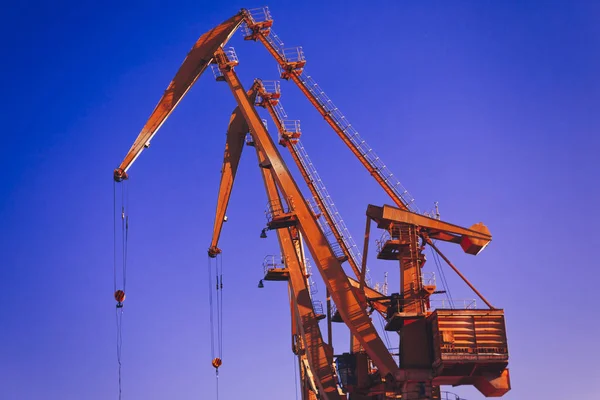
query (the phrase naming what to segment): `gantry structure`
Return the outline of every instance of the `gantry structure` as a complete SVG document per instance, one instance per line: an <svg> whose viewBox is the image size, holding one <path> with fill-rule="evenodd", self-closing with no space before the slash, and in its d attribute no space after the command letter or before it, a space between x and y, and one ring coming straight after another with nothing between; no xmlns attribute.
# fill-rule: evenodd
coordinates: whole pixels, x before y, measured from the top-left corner
<svg viewBox="0 0 600 400"><path fill-rule="evenodd" d="M458 243L466 254L477 255L491 242L491 235L485 224L477 223L467 228L441 220L437 214L420 213L410 195L319 86L304 70L306 62L302 47L286 48L272 29L273 21L267 7L255 9L245 9L204 34L195 43L121 164L114 172L115 182L129 179L128 170L198 78L210 67L218 81L226 82L237 103L229 121L212 238L208 251L210 257L218 257L222 251L218 245L242 150L246 147L254 147L268 200L267 223L262 232L275 231L281 256L265 258L263 280L284 282L288 285L292 326L292 349L298 358L302 399L395 399L416 400L445 398L440 386L474 385L485 397L500 397L510 390L507 341L503 309L494 308L439 249L438 242ZM367 205L362 253L354 241L300 140L300 121L289 120L282 106L279 82L256 80L246 90L236 73L239 62L234 50L224 46L238 28L243 28L245 40L262 43L278 64L282 79L293 82L391 199L393 205ZM485 303L486 308L456 307L450 303L438 308L432 306L431 297L442 292L423 270L426 260L424 250L429 247L444 260ZM400 285L392 295L371 285L367 275L367 258L373 222L384 234L377 242L377 258L395 263L400 273ZM351 340L349 351L336 355L331 334L332 323L344 324L349 329ZM399 347L397 354L388 349L372 320L374 312L386 320L385 330L398 334ZM327 289L327 308L315 299L308 253L312 259ZM311 195L304 195L277 147L277 143L289 152ZM277 138L271 137L258 111L265 108L276 126ZM322 334L321 321L327 324L327 337ZM214 359L212 364L218 369L222 360Z"/></svg>

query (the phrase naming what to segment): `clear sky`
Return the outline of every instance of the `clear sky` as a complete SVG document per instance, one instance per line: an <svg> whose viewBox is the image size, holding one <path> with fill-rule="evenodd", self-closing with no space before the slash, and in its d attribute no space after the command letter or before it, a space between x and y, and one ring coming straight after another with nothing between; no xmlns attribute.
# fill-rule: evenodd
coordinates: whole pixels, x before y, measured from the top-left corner
<svg viewBox="0 0 600 400"><path fill-rule="evenodd" d="M270 4L275 30L288 46L302 45L308 61L307 69L425 210L438 200L443 219L466 227L483 220L494 235L490 247L474 258L447 244L442 248L494 305L506 309L513 389L505 399L600 399L599 334L597 250L600 246L598 230L600 125L600 5L594 1L277 1ZM0 166L4 173L0 190L0 399L117 399L116 333L113 291L112 171L121 161L176 70L198 36L243 8L263 5L233 1L155 2L20 1L3 6L0 32L3 39ZM206 250L210 241L226 126L235 103L227 88L206 72L130 171L130 232L127 295L123 319L123 399L215 399L215 377L210 362ZM222 238L224 277L224 349L220 398L293 399L295 383L286 285L271 283L257 290L264 255L278 253L275 235L260 239L266 200L254 153L245 151ZM293 85L284 81L282 102L291 118L302 120L303 142L355 238L361 237L367 204L392 203ZM260 44L243 41L240 32L231 41L241 61L237 71L247 87L255 77L277 80L277 67ZM370 260L372 280L381 282L384 271L390 272L390 291L397 291L397 265ZM447 271L455 299L475 297ZM472 400L483 398L473 389L452 389ZM340 352L346 347L342 326L335 326Z"/></svg>

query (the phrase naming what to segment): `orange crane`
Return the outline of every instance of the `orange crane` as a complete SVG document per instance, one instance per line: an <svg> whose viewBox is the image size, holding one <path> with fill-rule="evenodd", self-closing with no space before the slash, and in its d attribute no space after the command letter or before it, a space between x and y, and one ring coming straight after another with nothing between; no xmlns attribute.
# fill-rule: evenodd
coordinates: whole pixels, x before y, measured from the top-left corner
<svg viewBox="0 0 600 400"><path fill-rule="evenodd" d="M286 49L272 30L273 21L267 8L242 11L200 37L185 60L121 164L114 172L115 182L128 179L127 171L186 93L211 63L217 71L217 79L227 83L238 105L230 117L212 241L209 248L209 255L215 258L221 251L217 246L246 135L256 150L269 202L267 229L276 231L283 260L280 264L267 262L264 279L286 281L289 289L292 320L293 350L299 360L303 398L402 399L440 399L440 385L473 385L487 397L498 397L510 390L507 344L503 310L494 308L440 251L435 240L460 244L466 253L476 255L492 240L488 229L481 223L465 228L419 213L412 198L312 78L304 73L305 59L301 48ZM238 62L234 50L222 47L242 23L246 32L245 39L262 42L279 64L282 78L293 81L394 202L395 206L368 206L363 254L358 251L300 142L299 123L287 124L279 100L280 94L277 83L269 90L266 84L257 79L247 92L234 72ZM487 305L487 309L457 308L451 307L432 309L430 298L436 291L435 284L425 279L422 270L425 263L424 249L428 246L441 256L448 264ZM366 264L371 224L374 220L385 235L377 244L377 258L398 261L401 279L398 292L388 296L371 289L367 281ZM289 150L316 203L313 207L299 188L258 114L257 105L266 108L276 124L280 138L279 143ZM311 295L304 245L306 245L327 288L327 296L335 305L335 315L328 300L327 315L316 308ZM385 330L398 333L400 345L398 364L370 320L374 309L386 318ZM334 356L331 337L331 322L337 319L348 327L352 340L351 352ZM318 321L325 318L328 324L328 342L324 341ZM348 263L357 279L348 278L342 265Z"/></svg>

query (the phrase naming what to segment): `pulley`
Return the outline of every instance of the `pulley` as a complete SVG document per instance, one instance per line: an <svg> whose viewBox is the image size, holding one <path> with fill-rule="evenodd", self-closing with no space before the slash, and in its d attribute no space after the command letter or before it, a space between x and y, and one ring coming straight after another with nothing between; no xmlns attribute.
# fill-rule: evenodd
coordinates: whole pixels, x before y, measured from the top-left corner
<svg viewBox="0 0 600 400"><path fill-rule="evenodd" d="M219 358L217 357L212 360L212 366L217 369L222 365L222 360Z"/></svg>

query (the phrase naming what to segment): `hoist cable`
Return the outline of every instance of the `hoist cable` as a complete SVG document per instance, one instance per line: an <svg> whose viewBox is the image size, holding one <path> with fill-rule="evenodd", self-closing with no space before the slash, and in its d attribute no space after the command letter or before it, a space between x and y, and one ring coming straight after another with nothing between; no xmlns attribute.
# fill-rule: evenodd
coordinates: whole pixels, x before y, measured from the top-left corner
<svg viewBox="0 0 600 400"><path fill-rule="evenodd" d="M296 355L294 354L293 353L293 357L294 363L293 361L294 366L295 386L295 396L296 400L298 400L298 382L299 378L298 373L298 368L297 364L299 361Z"/></svg>
<svg viewBox="0 0 600 400"><path fill-rule="evenodd" d="M114 297L117 302L116 309L116 328L117 332L116 348L118 368L118 396L119 400L122 398L122 326L123 306L122 302L125 298L126 273L128 238L128 229L129 227L125 192L126 188L125 182L121 187L121 202L120 206L121 216L121 253L122 257L121 261L122 265L121 276L122 289L119 289L117 284L119 275L117 269L117 221L117 191L116 182L113 182L113 281Z"/></svg>
<svg viewBox="0 0 600 400"><path fill-rule="evenodd" d="M117 350L118 372L118 392L119 396L117 397L121 400L122 392L122 385L121 372L122 364L121 359L122 337L122 308L116 308L116 314L117 336Z"/></svg>
<svg viewBox="0 0 600 400"><path fill-rule="evenodd" d="M220 341L221 337L221 317L220 306L221 302L220 301L219 282L219 278L218 259L216 262L217 266L216 271L216 304L217 324L216 331L217 337L217 346L218 352L217 357L221 358L221 345Z"/></svg>
<svg viewBox="0 0 600 400"><path fill-rule="evenodd" d="M127 267L128 245L128 240L129 218L129 184L127 180L123 186L123 196L124 222L123 220L124 225L123 238L124 236L123 259L123 291L127 290L126 289L127 275Z"/></svg>
<svg viewBox="0 0 600 400"><path fill-rule="evenodd" d="M388 333L387 332L383 323L383 317L379 314L378 313L379 317L378 320L383 333L384 333L384 338L388 351L391 347L391 346Z"/></svg>
<svg viewBox="0 0 600 400"><path fill-rule="evenodd" d="M451 294L449 285L447 281L443 267L439 258L439 255L431 249L430 249L433 256L434 262L435 264L441 279L442 285L446 293L445 293L448 300L451 308L454 308L454 302Z"/></svg>
<svg viewBox="0 0 600 400"><path fill-rule="evenodd" d="M208 284L209 288L208 292L209 298L210 332L211 342L211 359L215 359L214 338L214 327L213 304L213 295L212 266L212 262L210 256L208 258Z"/></svg>
<svg viewBox="0 0 600 400"><path fill-rule="evenodd" d="M123 185L122 187L121 194L121 229L122 251L122 266L124 272L125 264L125 215L124 194L125 190Z"/></svg>
<svg viewBox="0 0 600 400"><path fill-rule="evenodd" d="M215 278L213 282L213 264L209 255L208 258L208 265L209 305L211 345L211 352L212 364L215 369L216 375L216 398L219 399L219 368L222 364L223 344L223 331L222 327L223 321L223 298L222 292L223 288L222 259L220 255L215 258L214 267ZM213 306L213 290L216 298L216 304ZM216 312L217 326L215 327L215 314Z"/></svg>
<svg viewBox="0 0 600 400"><path fill-rule="evenodd" d="M438 255L434 251L434 258L439 271L442 277L446 292L446 296L450 304L451 308L454 308L454 303L452 295L450 290L450 286L448 283L445 273L444 268L440 260Z"/></svg>
<svg viewBox="0 0 600 400"><path fill-rule="evenodd" d="M223 263L222 254L218 254L218 258L220 266L219 271L219 286L218 291L219 301L217 305L219 314L218 328L219 332L219 338L218 336L219 344L219 358L223 359Z"/></svg>
<svg viewBox="0 0 600 400"><path fill-rule="evenodd" d="M218 367L216 370L216 400L220 399L219 398L219 380Z"/></svg>
<svg viewBox="0 0 600 400"><path fill-rule="evenodd" d="M113 292L117 291L117 249L116 212L116 183L117 182L113 181L113 216L112 214L113 222L113 277L114 283Z"/></svg>

